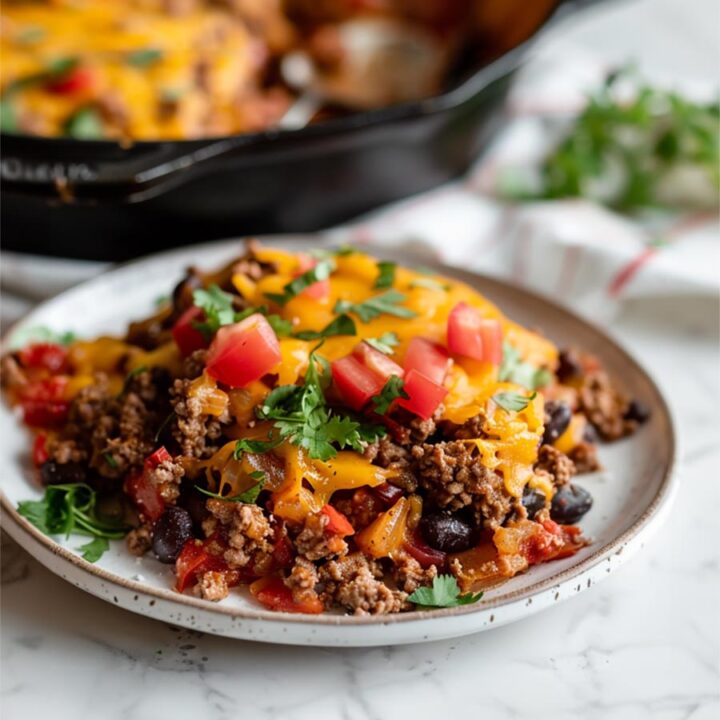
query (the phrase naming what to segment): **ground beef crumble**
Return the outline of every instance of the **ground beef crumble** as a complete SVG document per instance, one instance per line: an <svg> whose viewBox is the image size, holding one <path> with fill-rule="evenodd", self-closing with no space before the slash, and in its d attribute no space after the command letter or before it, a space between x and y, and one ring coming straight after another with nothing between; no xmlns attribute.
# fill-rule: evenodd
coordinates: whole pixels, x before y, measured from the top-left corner
<svg viewBox="0 0 720 720"><path fill-rule="evenodd" d="M175 504L180 492L180 485L185 472L183 466L179 463L173 460L166 460L161 463L149 473L150 482L156 487L166 504Z"/></svg>
<svg viewBox="0 0 720 720"><path fill-rule="evenodd" d="M542 445L538 453L538 459L534 467L536 471L543 471L549 474L552 478L554 485L559 487L567 484L576 473L575 465L569 457L553 446L546 444Z"/></svg>
<svg viewBox="0 0 720 720"><path fill-rule="evenodd" d="M603 469L597 455L597 446L589 442L581 441L569 452L568 456L574 464L578 474L594 472Z"/></svg>
<svg viewBox="0 0 720 720"><path fill-rule="evenodd" d="M375 497L368 489L363 487L353 492L351 496L347 497L337 497L339 493L333 496L333 504L336 509L346 516L356 532L360 531L372 523L383 509L382 502Z"/></svg>
<svg viewBox="0 0 720 720"><path fill-rule="evenodd" d="M187 379L176 379L171 392L171 401L175 416L172 433L174 438L180 446L183 455L199 458L205 458L210 456L219 449L223 432L223 425L228 424L231 418L228 411L219 417L210 416L202 412L200 399L188 396L191 380Z"/></svg>
<svg viewBox="0 0 720 720"><path fill-rule="evenodd" d="M390 571L392 577L400 589L409 594L413 593L418 587L425 586L431 586L433 579L437 576L438 572L435 565L431 565L424 569L417 560L403 550L393 554L392 561L393 565Z"/></svg>
<svg viewBox="0 0 720 720"><path fill-rule="evenodd" d="M493 529L499 526L511 511L515 499L506 491L502 476L482 465L477 455L477 450L473 445L460 441L451 441L428 445L416 446L412 448L413 468L421 487L427 491L428 497L433 504L451 511L456 511L468 506L472 507L476 521L485 527Z"/></svg>
<svg viewBox="0 0 720 720"><path fill-rule="evenodd" d="M335 603L345 608L356 615L381 614L399 612L405 605L407 596L405 592L391 589L382 581L383 572L378 563L365 557L361 552L347 555L337 560L331 560L319 569L319 579L323 589L321 596L327 608Z"/></svg>
<svg viewBox="0 0 720 720"><path fill-rule="evenodd" d="M300 603L312 601L318 598L318 594L316 590L319 580L317 569L313 563L302 557L297 557L290 573L284 580L285 585L291 590L295 602Z"/></svg>
<svg viewBox="0 0 720 720"><path fill-rule="evenodd" d="M194 594L204 599L217 602L226 598L229 593L229 587L225 573L217 571L206 571L199 576L196 584L193 589Z"/></svg>
<svg viewBox="0 0 720 720"><path fill-rule="evenodd" d="M212 536L221 527L227 535L227 549L222 556L232 570L251 566L259 574L271 565L272 559L274 532L269 520L258 505L209 499L206 506L210 515L203 523L203 530L207 537Z"/></svg>
<svg viewBox="0 0 720 720"><path fill-rule="evenodd" d="M305 519L303 528L295 538L294 543L299 555L309 560L314 561L346 554L347 550L347 543L341 538L334 534L327 533L325 529L329 522L329 517L323 513L309 513Z"/></svg>
<svg viewBox="0 0 720 720"><path fill-rule="evenodd" d="M150 524L143 524L138 527L130 530L125 539L127 548L132 555L141 556L148 552L152 545L152 528Z"/></svg>
<svg viewBox="0 0 720 720"><path fill-rule="evenodd" d="M614 388L607 374L603 371L598 370L587 374L583 379L583 383L578 394L580 408L598 431L601 437L606 440L614 440L622 437L634 431L637 426L635 422L624 420L629 405L627 399Z"/></svg>
<svg viewBox="0 0 720 720"><path fill-rule="evenodd" d="M386 436L368 445L364 454L367 459L382 468L396 472L389 480L390 483L399 487L408 493L413 493L417 488L417 481L410 467L410 453L409 448L399 445Z"/></svg>

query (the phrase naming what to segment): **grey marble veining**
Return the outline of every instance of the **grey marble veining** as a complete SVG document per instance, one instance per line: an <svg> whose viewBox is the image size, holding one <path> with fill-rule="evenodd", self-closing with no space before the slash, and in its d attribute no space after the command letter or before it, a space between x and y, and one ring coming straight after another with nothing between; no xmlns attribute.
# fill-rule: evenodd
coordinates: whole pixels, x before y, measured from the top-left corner
<svg viewBox="0 0 720 720"><path fill-rule="evenodd" d="M56 720L94 716L115 720L262 718L269 720L316 720L323 717L374 720L408 717L418 720L461 715L502 720L517 718L656 720L710 720L720 717L718 694L718 653L720 590L716 508L720 507L717 409L720 405L717 304L689 299L657 319L657 309L647 304L629 308L612 329L657 376L677 415L682 447L682 487L669 520L639 554L605 582L586 593L519 623L465 638L412 646L349 650L262 645L204 635L138 617L89 596L50 574L10 541L4 542L2 557L2 716L10 718L44 717L50 707Z"/></svg>

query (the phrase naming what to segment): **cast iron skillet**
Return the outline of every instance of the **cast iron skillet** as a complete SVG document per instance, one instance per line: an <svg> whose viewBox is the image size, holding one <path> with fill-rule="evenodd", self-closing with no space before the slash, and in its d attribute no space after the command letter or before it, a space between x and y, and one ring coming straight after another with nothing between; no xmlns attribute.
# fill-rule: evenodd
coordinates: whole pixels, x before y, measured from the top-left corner
<svg viewBox="0 0 720 720"><path fill-rule="evenodd" d="M482 150L501 120L501 108L511 81L529 47L539 34L566 15L601 0L552 0L535 27L485 66L461 78L446 93L429 99L333 119L294 131L272 131L203 140L140 142L126 148L114 142L2 135L2 232L4 248L24 252L116 261L177 245L237 234L314 231L344 220L381 204L431 188L463 172Z"/></svg>

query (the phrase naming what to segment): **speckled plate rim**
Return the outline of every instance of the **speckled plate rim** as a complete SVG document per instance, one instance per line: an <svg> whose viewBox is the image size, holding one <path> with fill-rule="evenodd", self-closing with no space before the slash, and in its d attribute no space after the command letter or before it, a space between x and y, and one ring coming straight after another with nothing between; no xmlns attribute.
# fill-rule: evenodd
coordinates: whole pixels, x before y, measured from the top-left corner
<svg viewBox="0 0 720 720"><path fill-rule="evenodd" d="M258 621L300 626L362 628L420 623L424 626L446 619L486 614L485 622L473 624L472 629L449 632L429 632L419 637L363 641L358 636L348 641L316 641L320 645L377 645L398 642L413 642L476 632L491 626L495 618L491 611L506 608L511 611L493 625L498 626L518 619L512 609L523 608L522 616L536 612L550 604L580 592L606 577L642 547L652 531L656 531L668 513L679 483L676 465L678 442L672 411L651 375L621 345L598 326L545 297L509 282L423 258L421 260L441 273L471 284L481 283L490 287L495 286L518 293L528 302L564 317L567 323L582 325L598 336L644 379L654 396L653 400L661 410L668 429L668 458L657 492L644 510L627 529L576 564L553 575L523 588L505 593L479 604L428 611L417 611L383 616L321 615L302 615L224 606L167 589L155 588L106 570L84 560L42 533L18 513L4 493L0 490L0 523L10 536L53 572L106 601L111 601L108 594L68 577L52 559L61 559L82 575L94 577L131 593L152 598L149 606L137 607L113 597L115 603L139 614L168 620L166 615L153 610L156 601L245 621ZM132 261L66 291L40 305L6 332L2 345L21 326L32 323L34 315L48 305L77 292L86 292L96 284L103 283L109 274L122 273L150 260L169 259L195 252L199 255L239 246L240 240L232 239L171 250ZM259 238L268 245L292 242L296 248L313 244L313 236L288 235ZM223 630L198 626L206 632L270 642L305 643L291 638L269 639L246 632L228 633ZM405 263L413 261L407 252L397 253L378 247L362 247L378 256L393 258ZM179 614L175 620L180 626L189 623ZM588 582L576 582L581 577Z"/></svg>

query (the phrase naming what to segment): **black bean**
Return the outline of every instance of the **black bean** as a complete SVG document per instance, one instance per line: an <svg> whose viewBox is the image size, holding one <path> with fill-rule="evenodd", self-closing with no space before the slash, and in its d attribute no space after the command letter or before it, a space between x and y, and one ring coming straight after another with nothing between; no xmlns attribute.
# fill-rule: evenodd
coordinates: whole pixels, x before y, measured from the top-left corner
<svg viewBox="0 0 720 720"><path fill-rule="evenodd" d="M625 420L631 420L641 424L647 421L650 416L650 411L648 407L638 400L632 400L629 404L623 416Z"/></svg>
<svg viewBox="0 0 720 720"><path fill-rule="evenodd" d="M186 542L193 537L193 521L187 510L175 506L167 508L154 527L153 534L152 547L155 554L160 561L166 563L174 563Z"/></svg>
<svg viewBox="0 0 720 720"><path fill-rule="evenodd" d="M434 513L422 517L419 524L420 533L423 539L430 547L447 553L458 552L468 549L475 543L475 533L470 525L455 516L438 513Z"/></svg>
<svg viewBox="0 0 720 720"><path fill-rule="evenodd" d="M579 521L591 508L593 503L593 499L589 492L578 485L568 484L558 489L552 500L551 509L551 518L555 521L562 524L573 524Z"/></svg>
<svg viewBox="0 0 720 720"><path fill-rule="evenodd" d="M558 361L558 367L556 371L557 378L563 382L582 376L582 366L575 352L568 350L562 350L559 354Z"/></svg>
<svg viewBox="0 0 720 720"><path fill-rule="evenodd" d="M62 463L58 463L54 461L47 461L41 466L40 471L41 481L43 485L55 485L60 484L83 483L87 481L87 470L82 464L74 462Z"/></svg>
<svg viewBox="0 0 720 720"><path fill-rule="evenodd" d="M526 510L529 518L532 519L539 511L545 507L546 501L546 497L544 493L536 489L526 486L523 492L522 503Z"/></svg>
<svg viewBox="0 0 720 720"><path fill-rule="evenodd" d="M569 425L572 418L572 412L570 408L566 403L559 401L548 401L545 405L545 428L543 438L543 444L551 444L563 434Z"/></svg>

